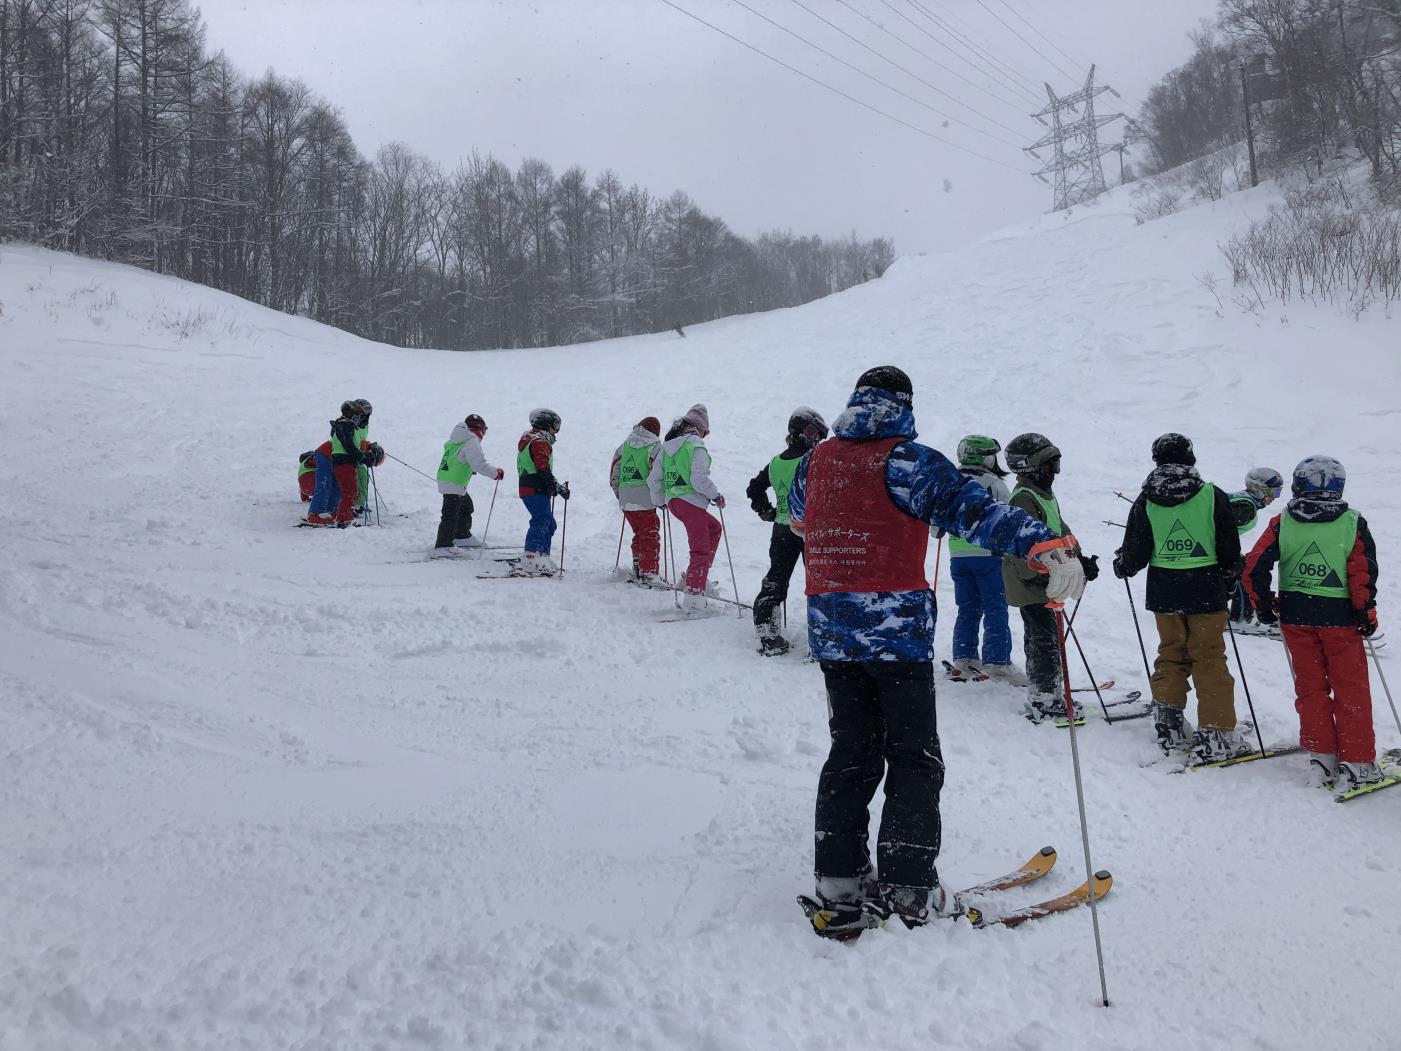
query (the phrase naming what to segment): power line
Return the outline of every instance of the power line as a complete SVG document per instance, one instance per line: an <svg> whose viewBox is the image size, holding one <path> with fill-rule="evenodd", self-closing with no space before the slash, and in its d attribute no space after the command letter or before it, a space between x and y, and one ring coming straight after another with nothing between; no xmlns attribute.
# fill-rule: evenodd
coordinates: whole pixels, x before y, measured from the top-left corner
<svg viewBox="0 0 1401 1051"><path fill-rule="evenodd" d="M1064 76L1074 79L1075 75L1062 68L1058 63L1025 37L990 8L984 0L975 0L982 8L997 21L1006 28L1023 43L1051 65Z"/></svg>
<svg viewBox="0 0 1401 1051"><path fill-rule="evenodd" d="M935 107L845 60L789 28L756 10L743 0L731 0L736 4L762 20L805 44L856 73L924 108L933 112L949 121L957 121L976 133L1006 145L1021 148L1018 144L978 128ZM1016 134L1016 130L1000 125L1013 134Z"/></svg>
<svg viewBox="0 0 1401 1051"><path fill-rule="evenodd" d="M1023 15L1006 0L1000 0L1003 6L1007 8L1010 12L1033 32L1075 66L1087 66L1089 63L1070 55Z"/></svg>
<svg viewBox="0 0 1401 1051"><path fill-rule="evenodd" d="M809 7L801 0L791 1L811 15L882 60L934 91L996 126L1016 135L1017 131L993 117L960 100L862 41Z"/></svg>
<svg viewBox="0 0 1401 1051"><path fill-rule="evenodd" d="M893 115L795 67L682 7L671 0L658 0L671 8L795 74L841 97L923 136L974 157L1013 171L1021 170L1005 162L970 149Z"/></svg>
<svg viewBox="0 0 1401 1051"><path fill-rule="evenodd" d="M989 48L974 39L970 31L958 30L949 18L935 15L919 0L907 0L907 2L926 18L969 48L972 52L985 58L991 66L999 68L1007 74L1007 80L1011 86L1039 102L1039 85L1031 78L1017 71L1012 65L993 56Z"/></svg>
<svg viewBox="0 0 1401 1051"><path fill-rule="evenodd" d="M932 64L979 91L1021 113L1024 113L1024 104L1016 101L1008 101L1004 96L988 91L986 85L976 84L965 75L945 65L927 53L892 32L885 26L862 11L854 7L846 0L835 0L841 5L854 13L883 33Z"/></svg>
<svg viewBox="0 0 1401 1051"><path fill-rule="evenodd" d="M961 61L984 73L991 72L982 68L975 62L960 54L948 44L931 33L921 25L913 20L886 0L879 1L892 12ZM998 95L1000 99L1015 108L1021 109L1025 104L1018 102L1010 102L1003 96ZM1015 90L1025 92L1025 90L1015 85L1010 86ZM998 80L997 74L993 73L993 79ZM985 86L980 90L988 90ZM846 0L837 0L844 3Z"/></svg>

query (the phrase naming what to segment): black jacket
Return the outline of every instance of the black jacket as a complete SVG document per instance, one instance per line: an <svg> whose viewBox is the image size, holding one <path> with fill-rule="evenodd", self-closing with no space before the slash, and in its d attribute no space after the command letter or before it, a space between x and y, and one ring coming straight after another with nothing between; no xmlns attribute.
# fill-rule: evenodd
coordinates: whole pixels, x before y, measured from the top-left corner
<svg viewBox="0 0 1401 1051"><path fill-rule="evenodd" d="M360 464L365 460L364 451L359 448L355 440L356 424L352 420L342 417L331 422L331 432L333 437L339 437L341 445L347 451L343 453L333 453L331 458L333 465Z"/></svg>
<svg viewBox="0 0 1401 1051"><path fill-rule="evenodd" d="M1213 514L1217 565L1187 569L1171 569L1149 566L1154 550L1154 539L1147 511L1148 499L1163 507L1178 506L1195 496L1204 484L1193 468L1176 465L1164 465L1153 469L1129 512L1124 540L1116 559L1116 575L1133 576L1147 566L1148 574L1145 606L1151 611L1167 614L1195 614L1225 611L1229 592L1243 568L1236 517L1227 493L1216 487Z"/></svg>
<svg viewBox="0 0 1401 1051"><path fill-rule="evenodd" d="M771 515L775 509L768 495L771 485L769 474L770 460L748 484L746 494L754 511L767 521L772 521ZM787 460L801 459L809 450L807 445L798 441L791 441L778 457Z"/></svg>

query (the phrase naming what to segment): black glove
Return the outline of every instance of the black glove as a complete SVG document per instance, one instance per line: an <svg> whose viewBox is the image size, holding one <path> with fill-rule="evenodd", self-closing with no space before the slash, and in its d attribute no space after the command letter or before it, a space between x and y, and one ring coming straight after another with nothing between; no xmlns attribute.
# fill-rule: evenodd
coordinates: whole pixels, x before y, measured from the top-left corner
<svg viewBox="0 0 1401 1051"><path fill-rule="evenodd" d="M1379 628L1375 606L1364 609L1355 611L1355 618L1358 629L1363 638L1371 638Z"/></svg>
<svg viewBox="0 0 1401 1051"><path fill-rule="evenodd" d="M1256 607L1256 616L1260 623L1267 625L1275 625L1278 621L1278 617L1273 607L1274 605L1272 596L1267 596L1262 604Z"/></svg>
<svg viewBox="0 0 1401 1051"><path fill-rule="evenodd" d="M556 490L556 494L565 501L568 501L570 497L570 491L568 483L557 484Z"/></svg>
<svg viewBox="0 0 1401 1051"><path fill-rule="evenodd" d="M763 521L771 523L776 521L777 512L775 508L771 507L757 509L756 513Z"/></svg>
<svg viewBox="0 0 1401 1051"><path fill-rule="evenodd" d="M1096 580L1099 575L1098 556L1085 557L1082 553L1079 557L1086 581L1089 582Z"/></svg>
<svg viewBox="0 0 1401 1051"><path fill-rule="evenodd" d="M1121 555L1116 555L1112 564L1112 570L1115 576L1120 579L1128 579L1131 575L1128 571L1124 563Z"/></svg>

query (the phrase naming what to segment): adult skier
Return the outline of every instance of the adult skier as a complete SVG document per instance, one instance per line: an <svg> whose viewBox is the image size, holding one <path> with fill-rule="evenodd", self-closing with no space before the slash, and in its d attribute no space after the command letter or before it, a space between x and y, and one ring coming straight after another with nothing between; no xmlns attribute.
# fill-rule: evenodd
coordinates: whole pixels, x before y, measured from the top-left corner
<svg viewBox="0 0 1401 1051"><path fill-rule="evenodd" d="M769 461L749 483L746 492L755 513L764 521L773 523L769 547L770 566L754 602L753 617L759 640L759 652L766 656L780 655L789 651L789 643L782 635L778 619L779 609L786 600L792 573L804 551L804 542L789 526L789 492L801 458L828 436L828 426L816 410L803 406L794 410L789 419L785 449ZM770 502L768 494L772 488L775 502Z"/></svg>
<svg viewBox="0 0 1401 1051"><path fill-rule="evenodd" d="M649 474L648 483L654 503L665 506L685 526L690 556L684 579L683 612L696 615L704 610L708 575L721 539L722 525L705 510L712 503L723 510L726 502L710 477L711 458L703 440L710 432L708 411L703 404L694 404L670 429Z"/></svg>
<svg viewBox="0 0 1401 1051"><path fill-rule="evenodd" d="M1008 604L1019 609L1023 624L1025 667L1030 689L1025 704L1026 717L1034 722L1065 717L1066 709L1062 664L1063 656L1053 607L1048 604L1056 599L1047 592L1051 581L1047 574L1020 557L1006 556L1002 563L1003 581ZM1052 488L1061 468L1062 452L1042 434L1030 432L1014 437L1005 448L1007 466L1017 479L1009 503L1049 528L1053 535L1067 537L1072 535ZM1097 557L1085 558L1077 546L1073 548L1088 582L1098 577Z"/></svg>
<svg viewBox="0 0 1401 1051"><path fill-rule="evenodd" d="M1167 433L1154 440L1151 451L1154 465L1129 513L1122 548L1115 554L1114 575L1125 580L1148 566L1145 605L1154 615L1160 642L1151 680L1152 710L1159 745L1165 754L1187 749L1198 762L1218 761L1255 750L1238 729L1234 701L1234 683L1226 658L1227 597L1240 575L1241 561L1237 521L1226 493L1200 478L1191 441L1181 434ZM1190 678L1197 697L1199 726L1193 735L1184 717Z"/></svg>
<svg viewBox="0 0 1401 1051"><path fill-rule="evenodd" d="M660 541L659 516L648 485L648 480L654 461L659 457L661 427L658 418L650 416L641 420L614 453L610 467L610 485L633 535L631 545L634 582L650 587L659 585Z"/></svg>
<svg viewBox="0 0 1401 1051"><path fill-rule="evenodd" d="M1027 678L1011 661L1011 643L1006 594L1000 557L955 535L949 537L950 570L957 608L953 637L952 662L957 678L974 678L981 674L1019 686L1027 686ZM978 482L999 502L1007 502L1011 497L1003 480L1007 473L997 461L1002 446L993 438L977 434L963 437L956 448L960 473ZM979 653L979 628L983 634L981 659Z"/></svg>
<svg viewBox="0 0 1401 1051"><path fill-rule="evenodd" d="M364 466L378 466L385 456L379 446L357 437L365 426L370 409L368 403L360 399L342 403L341 416L330 422L331 432L330 439L322 448L326 450L323 456L318 449L316 486L305 524L315 526L347 528L352 522L359 492L358 472Z"/></svg>
<svg viewBox="0 0 1401 1051"><path fill-rule="evenodd" d="M474 475L479 474L499 482L504 478L504 470L486 460L481 443L488 429L485 420L478 414L470 414L455 425L444 447L437 475L438 490L442 496L442 506L433 555L438 558L459 557L467 553L464 549L481 546L481 541L472 535L472 520L475 506L467 489Z"/></svg>
<svg viewBox="0 0 1401 1051"><path fill-rule="evenodd" d="M537 408L529 414L530 429L519 438L517 462L519 481L518 494L530 517L524 545L524 557L510 572L516 576L553 576L559 569L550 556L552 538L558 526L551 506L555 495L566 501L570 495L568 486L557 483L553 469L553 448L562 423L560 415L551 409Z"/></svg>
<svg viewBox="0 0 1401 1051"><path fill-rule="evenodd" d="M1310 752L1310 775L1315 786L1333 787L1338 795L1384 778L1376 760L1369 679L1363 640L1377 632L1376 589L1378 566L1375 545L1365 519L1342 499L1346 477L1342 464L1328 456L1309 456L1293 470L1292 497L1283 513L1274 517L1247 557L1244 579L1260 620L1268 624L1280 622L1293 669L1301 746ZM1275 563L1279 565L1278 598L1270 586Z"/></svg>
<svg viewBox="0 0 1401 1051"><path fill-rule="evenodd" d="M1083 588L1084 575L1071 537L1060 538L1024 513L999 502L934 449L917 443L909 376L892 365L864 372L832 433L800 462L788 497L792 530L805 537L809 643L825 674L831 747L819 779L815 816L816 897L823 909L813 917L814 929L822 936L849 939L861 933L864 904L898 915L907 926L919 926L947 905L936 869L941 829L938 801L945 773L936 726L933 650L935 610L924 567L931 524L1007 557L1031 559L1050 576L1045 593L1056 601L1076 597ZM884 775L884 801L877 844L877 868L872 865L868 843L869 805Z"/></svg>
<svg viewBox="0 0 1401 1051"><path fill-rule="evenodd" d="M1282 493L1283 479L1279 472L1271 468L1258 467L1246 472L1245 489L1230 494L1231 507L1236 519L1238 531L1241 537L1252 531L1257 523L1259 512L1272 504ZM1251 605L1243 582L1238 582L1233 592L1230 605L1230 619L1233 631L1251 631L1254 610Z"/></svg>

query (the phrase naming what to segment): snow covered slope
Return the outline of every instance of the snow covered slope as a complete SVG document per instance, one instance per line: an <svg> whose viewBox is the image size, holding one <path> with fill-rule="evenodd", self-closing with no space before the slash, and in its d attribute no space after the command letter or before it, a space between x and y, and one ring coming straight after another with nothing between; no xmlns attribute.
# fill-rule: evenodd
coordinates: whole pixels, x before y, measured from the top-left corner
<svg viewBox="0 0 1401 1051"><path fill-rule="evenodd" d="M827 738L820 671L799 658L759 659L746 621L659 624L669 599L610 582L620 520L605 482L610 453L637 419L707 402L740 591L750 599L766 564L767 528L744 507L743 485L780 446L788 410L804 402L833 417L864 367L893 361L912 373L923 439L949 451L962 433L1046 432L1063 450L1062 506L1088 551L1111 556L1124 507L1111 493L1139 485L1153 436L1172 428L1194 437L1204 475L1233 487L1258 463L1286 470L1307 453L1339 455L1382 551L1384 627L1401 529L1399 328L1378 312L1355 323L1323 308L1224 317L1193 275L1222 268L1214 243L1267 202L1266 189L1135 228L1126 196L1009 231L956 255L904 259L881 280L803 308L584 347L473 354L395 351L167 278L22 247L0 247L0 350L5 376L5 554L0 575L0 1048L1017 1048L1396 1047L1395 945L1401 930L1401 791L1336 806L1289 760L1175 777L1140 765L1154 754L1149 725L1090 723L1082 737L1096 863L1117 876L1102 913L1113 1009L1099 1008L1088 914L1076 913L1011 931L951 925L876 933L849 947L816 940L792 900L810 887L812 797ZM384 529L296 531L295 454L319 442L342 399L374 401L373 438L429 473L453 422L474 411L488 419L487 456L508 465L528 408L544 403L562 412L558 473L573 482L565 581L479 581L472 563L421 563L437 521L434 485L392 462L379 471ZM1021 720L1016 690L970 685L939 688L946 761L944 879L957 887L1002 872L1048 842L1061 847L1060 868L1019 905L1082 879L1067 737ZM1088 590L1080 622L1096 675L1139 686L1143 673L1122 587L1108 573ZM1296 726L1281 647L1247 639L1242 655L1267 740L1289 739ZM505 485L490 524L492 540L519 539L525 516ZM946 646L953 604L944 567L940 640ZM1378 740L1401 745L1379 693ZM789 634L800 637L802 599L793 599ZM483 523L490 488L473 486Z"/></svg>

